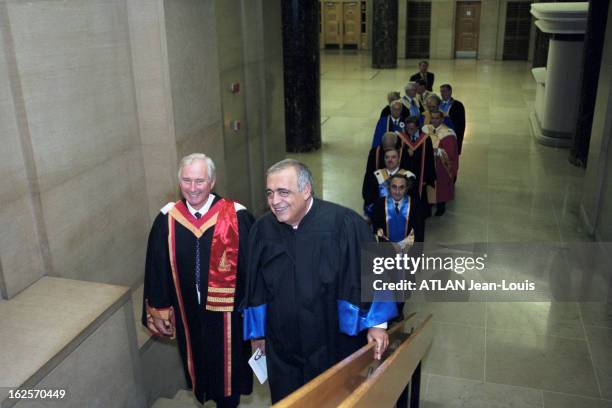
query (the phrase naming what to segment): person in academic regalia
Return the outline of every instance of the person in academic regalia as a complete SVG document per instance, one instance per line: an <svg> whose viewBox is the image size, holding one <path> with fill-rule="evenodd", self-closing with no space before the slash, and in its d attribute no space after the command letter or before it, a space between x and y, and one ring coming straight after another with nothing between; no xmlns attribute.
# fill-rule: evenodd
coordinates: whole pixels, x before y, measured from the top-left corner
<svg viewBox="0 0 612 408"><path fill-rule="evenodd" d="M418 197L415 193L416 181L414 177L407 177L401 174L395 174L389 178L388 183L389 195L376 201L373 208L372 229L380 242L391 242L401 251L411 251L415 242L424 242L425 226L425 216ZM398 311L401 321L403 314L404 302L398 302Z"/></svg>
<svg viewBox="0 0 612 408"><path fill-rule="evenodd" d="M417 95L417 85L413 82L409 82L405 87L405 94L402 98L402 102L404 106L410 113L404 117L419 117L425 108L420 104L419 98L418 100Z"/></svg>
<svg viewBox="0 0 612 408"><path fill-rule="evenodd" d="M428 91L433 91L434 77L434 73L428 71L429 66L428 61L420 61L418 65L419 71L410 77L410 81L415 82L419 80L423 80L426 82L425 86Z"/></svg>
<svg viewBox="0 0 612 408"><path fill-rule="evenodd" d="M408 159L406 155L407 153L407 147L402 138L399 137L402 133L391 132L387 132L383 135L381 144L374 148L370 149L366 164L366 170L364 174L364 180L374 171L385 167L384 153L386 150L395 148L399 151L400 168L407 168Z"/></svg>
<svg viewBox="0 0 612 408"><path fill-rule="evenodd" d="M388 103L387 104L381 111L380 118L386 117L390 115L391 114L390 109L390 105L393 101L401 99L400 98L400 93L396 91L392 91L394 92L389 92L387 95L387 99ZM402 109L400 116L402 118L409 116L409 110L404 106Z"/></svg>
<svg viewBox="0 0 612 408"><path fill-rule="evenodd" d="M243 338L243 321L238 307L244 295L246 264L245 248L248 240L248 233L254 221L253 217L242 205L211 193L215 183L215 167L213 161L203 154L195 153L182 158L179 173L179 182L183 199L165 206L155 219L149 236L146 260L142 322L154 335L177 338L179 348L188 382L199 402L213 399L219 407L238 407L241 394L250 394L252 390L252 372L248 364L250 345Z"/></svg>
<svg viewBox="0 0 612 408"><path fill-rule="evenodd" d="M441 111L440 106L442 101L440 97L433 93L426 99L426 108L421 117L419 123L421 127L430 123L430 118L431 112L436 111ZM451 129L455 128L451 120L446 113L442 111L443 115L443 123Z"/></svg>
<svg viewBox="0 0 612 408"><path fill-rule="evenodd" d="M430 96L434 93L426 89L426 81L421 79L419 79L415 81L416 87L416 97L419 104L425 111L427 108L426 102L429 97Z"/></svg>
<svg viewBox="0 0 612 408"><path fill-rule="evenodd" d="M436 211L435 215L440 216L444 214L447 202L454 199L455 188L454 183L459 167L456 136L453 130L447 127L443 122L443 114L439 111L433 111L431 114L431 123L423 127L422 131L431 138L434 150L436 173L436 185L435 189Z"/></svg>
<svg viewBox="0 0 612 408"><path fill-rule="evenodd" d="M403 107L401 100L397 100L393 101L389 104L390 108L390 114L385 117L381 117L378 121L374 133L371 148L377 147L381 142L383 134L387 132L401 131L403 124L401 115Z"/></svg>
<svg viewBox="0 0 612 408"><path fill-rule="evenodd" d="M362 190L362 196L364 200L364 213L369 219L372 215L373 204L381 197L386 197L388 193L387 182L388 178L397 173L408 176L410 175L414 176L411 172L400 168L399 151L394 148L390 148L384 151L384 158L385 168L375 170L370 173L365 175Z"/></svg>
<svg viewBox="0 0 612 408"><path fill-rule="evenodd" d="M245 339L253 339L253 348L265 349L272 402L277 402L358 349L368 341L376 342L374 357L378 360L388 345L386 323L398 313L394 302L375 302L363 305L360 300L360 252L363 243L374 242L374 236L365 221L355 212L342 206L313 197L312 176L308 168L295 160L287 159L273 165L267 172L266 193L271 212L264 215L253 225L249 240L249 257L248 286L244 312Z"/></svg>
<svg viewBox="0 0 612 408"><path fill-rule="evenodd" d="M401 174L394 174L389 178L388 183L389 193L384 197L379 198L375 203L373 208L372 227L373 231L382 241L389 242L398 243L402 249L413 242L423 242L425 230L425 219L413 188L417 185L414 177Z"/></svg>
<svg viewBox="0 0 612 408"><path fill-rule="evenodd" d="M459 156L461 153L466 124L465 111L464 105L460 101L453 98L452 95L452 88L450 84L443 84L440 88L440 94L442 98L442 101L440 105L440 110L444 112L450 119L457 137L458 152Z"/></svg>
<svg viewBox="0 0 612 408"><path fill-rule="evenodd" d="M427 218L430 214L429 205L435 203L436 170L433 145L431 140L428 135L420 131L416 118L408 118L404 121L406 133L402 135L404 149L403 160L401 167L415 174L416 179L415 194L416 198L420 201L423 213Z"/></svg>

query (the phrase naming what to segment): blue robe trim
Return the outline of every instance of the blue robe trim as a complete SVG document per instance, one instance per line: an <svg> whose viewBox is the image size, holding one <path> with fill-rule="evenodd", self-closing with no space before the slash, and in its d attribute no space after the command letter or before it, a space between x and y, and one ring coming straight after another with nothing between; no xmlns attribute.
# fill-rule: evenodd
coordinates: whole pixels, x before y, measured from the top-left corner
<svg viewBox="0 0 612 408"><path fill-rule="evenodd" d="M370 308L366 313L355 305L343 300L337 300L340 331L353 337L363 330L389 321L398 315L396 303L392 302L372 302Z"/></svg>
<svg viewBox="0 0 612 408"><path fill-rule="evenodd" d="M265 337L265 327L267 304L263 304L258 306L246 308L244 311L243 322L243 334L244 340L248 340L252 339Z"/></svg>
<svg viewBox="0 0 612 408"><path fill-rule="evenodd" d="M379 184L378 188L379 192L379 197L387 197L388 195L388 185L387 181L384 182Z"/></svg>
<svg viewBox="0 0 612 408"><path fill-rule="evenodd" d="M392 132L401 130L399 126L395 126L390 118L390 115L378 119L380 120L377 123L373 137L372 144L372 148L376 148L381 144L382 140L382 136L388 131Z"/></svg>
<svg viewBox="0 0 612 408"><path fill-rule="evenodd" d="M410 197L407 196L403 201L399 209L399 214L396 213L393 199L387 198L386 202L387 206L387 216L388 236L391 242L398 242L404 239L407 234L407 221L409 217L410 207Z"/></svg>

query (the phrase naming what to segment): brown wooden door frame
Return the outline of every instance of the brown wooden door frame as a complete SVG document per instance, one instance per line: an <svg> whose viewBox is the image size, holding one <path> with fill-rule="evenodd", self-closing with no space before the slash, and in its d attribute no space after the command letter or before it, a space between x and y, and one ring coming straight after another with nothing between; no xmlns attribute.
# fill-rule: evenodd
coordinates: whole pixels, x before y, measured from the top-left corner
<svg viewBox="0 0 612 408"><path fill-rule="evenodd" d="M477 58L479 46L480 32L481 1L469 0L471 1L457 1L455 11L454 49L455 58ZM471 19L466 19L464 14L468 12L465 7L470 7L473 9L468 11L474 14ZM468 24L469 20L472 20L472 30L468 32L464 31L464 27ZM470 33L471 33L472 47L468 46L470 39L470 35L464 35Z"/></svg>
<svg viewBox="0 0 612 408"><path fill-rule="evenodd" d="M355 48L359 48L360 38L360 33L361 25L360 20L361 16L360 1L356 0L354 1L342 2L343 24L342 22L343 30L343 49L345 44ZM348 23L353 22L353 29L352 33L347 30ZM352 41L350 43L346 41L352 37ZM352 16L353 17L349 18L350 11L352 11Z"/></svg>
<svg viewBox="0 0 612 408"><path fill-rule="evenodd" d="M343 7L342 2L336 1L322 1L322 10L324 22L323 28L324 42L324 47L327 47L329 45L336 45L341 48L343 41L343 35L342 31L343 23L342 19L343 17ZM335 10L336 16L336 27L335 32L336 37L334 39L337 41L331 41L331 37L327 34L331 32L328 29L330 24L332 20L329 19L328 9L330 4L332 5Z"/></svg>

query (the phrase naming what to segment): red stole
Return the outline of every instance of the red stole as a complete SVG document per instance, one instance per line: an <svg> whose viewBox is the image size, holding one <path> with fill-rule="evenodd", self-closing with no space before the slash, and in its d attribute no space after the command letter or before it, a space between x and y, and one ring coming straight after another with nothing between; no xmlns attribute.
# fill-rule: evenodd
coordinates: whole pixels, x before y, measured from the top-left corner
<svg viewBox="0 0 612 408"><path fill-rule="evenodd" d="M196 381L188 322L183 301L176 258L175 224L179 223L189 230L199 239L209 228L214 227L213 237L211 247L207 298L205 308L210 311L223 312L223 320L224 396L230 396L232 392L231 373L232 361L231 340L232 336L231 323L235 293L239 243L239 234L237 217L234 202L226 199L219 199L201 219L195 219L181 199L168 213L170 262L182 320L185 332L189 375L195 392Z"/></svg>
<svg viewBox="0 0 612 408"><path fill-rule="evenodd" d="M418 191L419 199L422 195L422 190L424 183L424 167L425 163L426 151L424 145L428 136L428 135L424 133L419 131L419 136L416 141L413 142L409 136L403 132L399 134L403 144L407 145L409 150L409 155L412 157L417 149L423 146L423 151L421 155L420 171L418 185Z"/></svg>
<svg viewBox="0 0 612 408"><path fill-rule="evenodd" d="M229 312L234 311L234 301L238 260L239 237L237 216L233 200L219 199L201 219L195 219L191 214L182 200L177 202L173 209L169 213L170 218L187 228L199 239L209 228L214 227L213 235L210 253L210 262L208 272L208 289L205 309L212 311Z"/></svg>

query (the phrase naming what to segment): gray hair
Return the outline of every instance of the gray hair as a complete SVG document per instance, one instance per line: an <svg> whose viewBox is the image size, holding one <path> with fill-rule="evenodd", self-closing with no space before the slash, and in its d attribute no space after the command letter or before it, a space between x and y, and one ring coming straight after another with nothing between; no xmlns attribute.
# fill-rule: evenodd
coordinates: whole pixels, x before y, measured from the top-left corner
<svg viewBox="0 0 612 408"><path fill-rule="evenodd" d="M181 174L182 170L185 166L190 165L194 162L200 160L206 162L208 172L208 176L211 181L215 179L215 164L211 158L202 153L192 153L182 158L180 162L178 172L178 178L181 183Z"/></svg>
<svg viewBox="0 0 612 408"><path fill-rule="evenodd" d="M434 100L438 106L441 104L441 99L438 95L434 94L431 94L428 98L427 96L427 101L425 102L429 102L430 100Z"/></svg>
<svg viewBox="0 0 612 408"><path fill-rule="evenodd" d="M400 99L396 99L396 100L390 102L389 105L391 108L397 105L398 106L401 108L403 105L402 101Z"/></svg>
<svg viewBox="0 0 612 408"><path fill-rule="evenodd" d="M400 99L401 97L400 93L396 91L392 91L387 94L387 98L388 102L392 102L392 101Z"/></svg>
<svg viewBox="0 0 612 408"><path fill-rule="evenodd" d="M384 145L387 140L395 146L395 144L397 144L398 137L396 133L394 132L385 132L382 137L381 144L383 144Z"/></svg>
<svg viewBox="0 0 612 408"><path fill-rule="evenodd" d="M405 85L404 90L407 91L411 89L416 89L416 83L411 81L412 82L409 82Z"/></svg>
<svg viewBox="0 0 612 408"><path fill-rule="evenodd" d="M266 172L266 177L267 177L274 173L284 170L288 168L294 168L296 172L297 176L297 184L299 192L304 192L307 185L311 186L312 195L314 196L314 186L313 177L311 172L309 168L304 164L294 159L285 159L272 165Z"/></svg>

